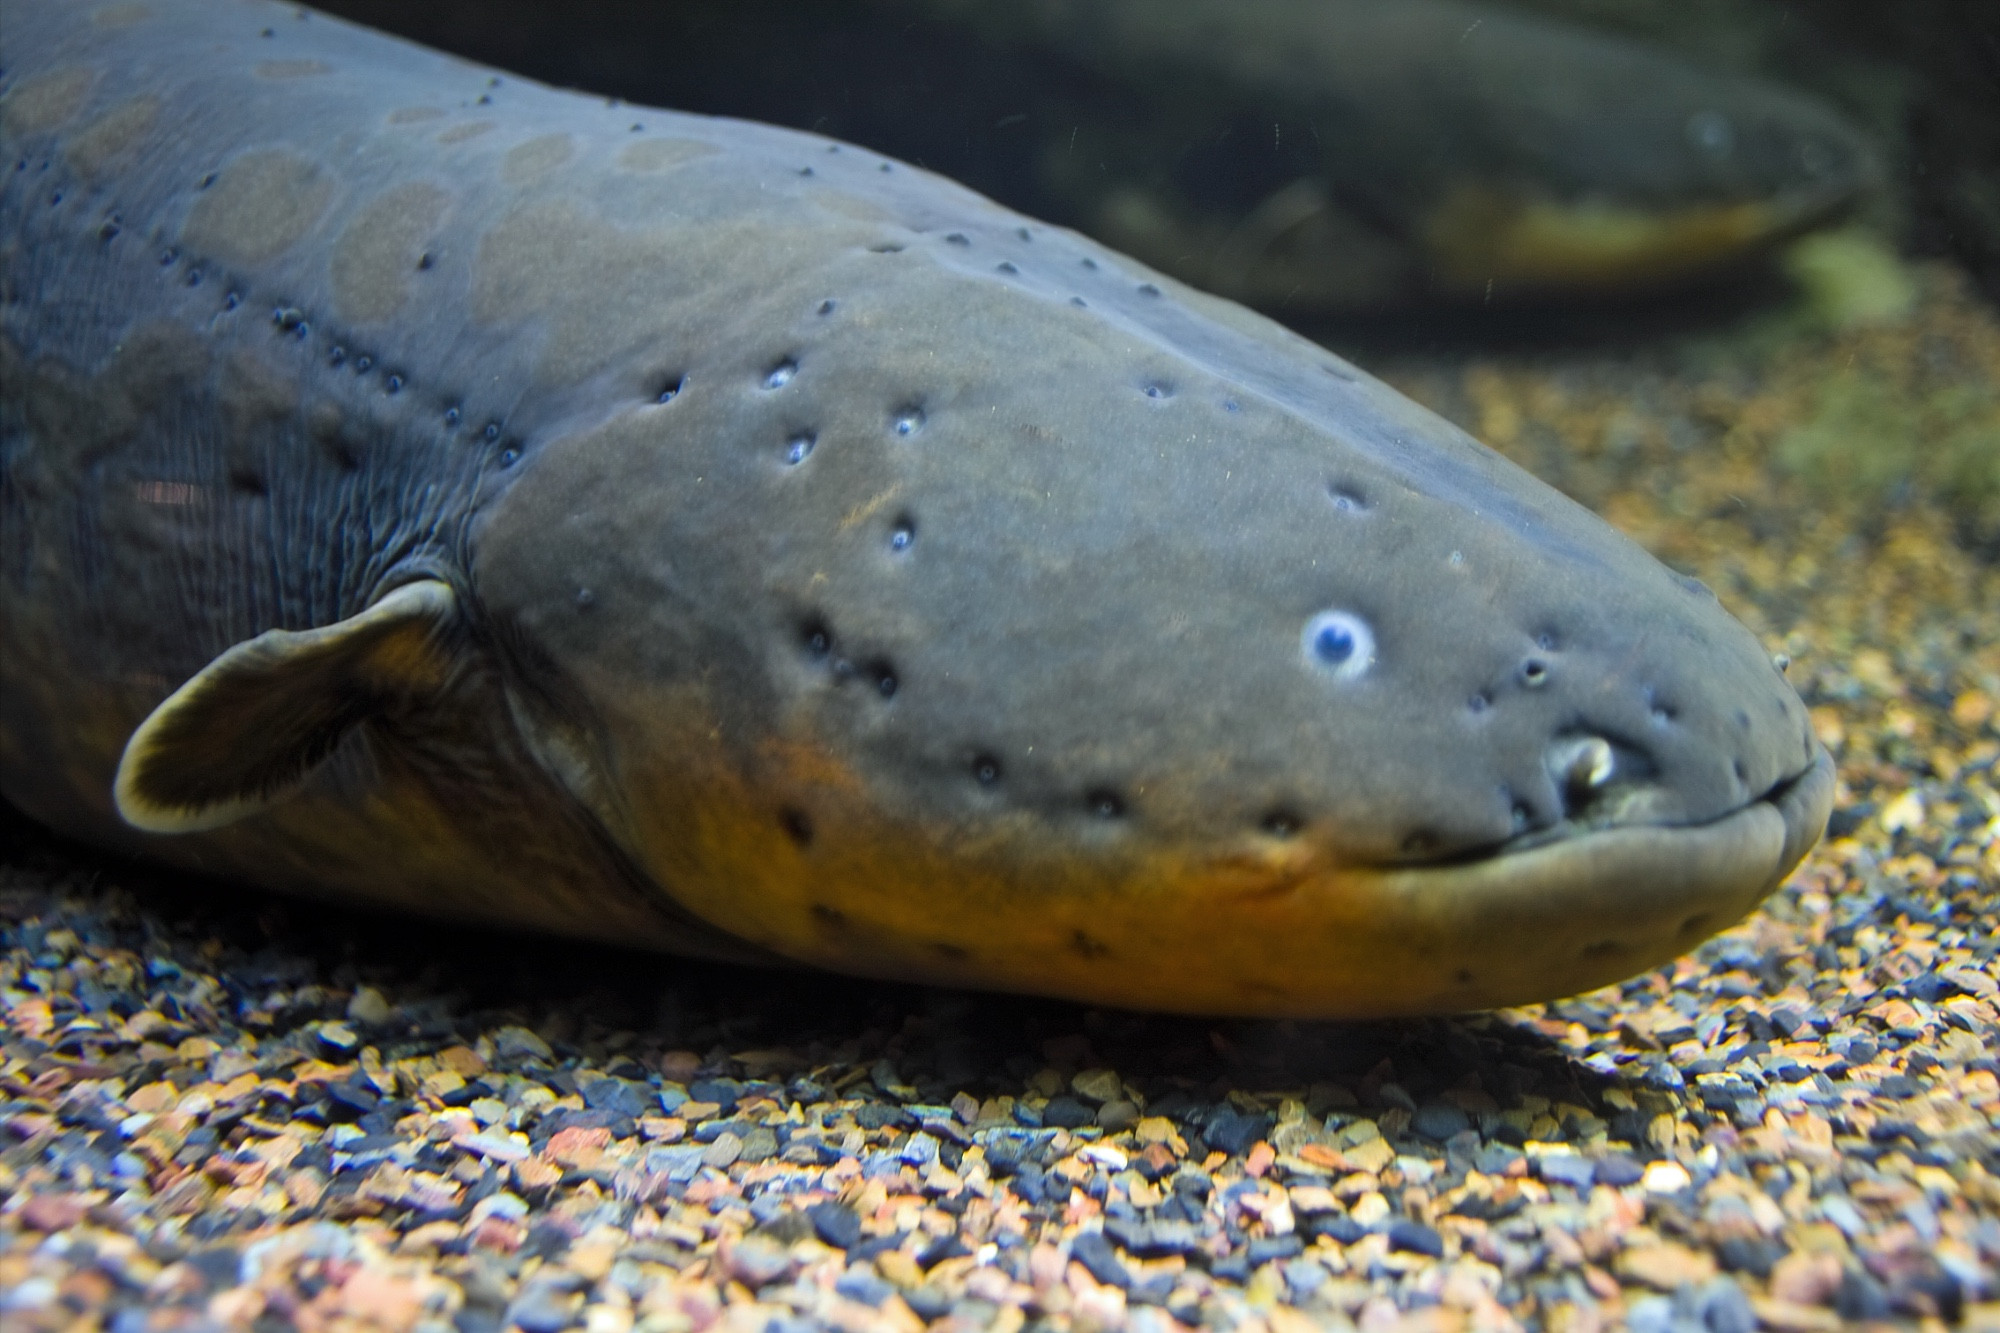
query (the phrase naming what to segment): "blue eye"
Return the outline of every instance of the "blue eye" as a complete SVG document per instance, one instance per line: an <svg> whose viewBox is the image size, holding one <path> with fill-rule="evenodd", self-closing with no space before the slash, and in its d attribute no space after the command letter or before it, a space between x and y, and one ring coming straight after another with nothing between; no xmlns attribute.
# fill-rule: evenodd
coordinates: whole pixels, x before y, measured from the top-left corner
<svg viewBox="0 0 2000 1333"><path fill-rule="evenodd" d="M1332 673L1337 679L1350 680L1365 674L1374 663L1375 645L1372 630L1360 617L1346 611L1328 610L1315 615L1306 624L1301 637L1302 650L1309 663Z"/></svg>
<svg viewBox="0 0 2000 1333"><path fill-rule="evenodd" d="M787 448L786 457L788 463L795 465L802 463L812 450L816 442L812 435L801 435L791 440Z"/></svg>

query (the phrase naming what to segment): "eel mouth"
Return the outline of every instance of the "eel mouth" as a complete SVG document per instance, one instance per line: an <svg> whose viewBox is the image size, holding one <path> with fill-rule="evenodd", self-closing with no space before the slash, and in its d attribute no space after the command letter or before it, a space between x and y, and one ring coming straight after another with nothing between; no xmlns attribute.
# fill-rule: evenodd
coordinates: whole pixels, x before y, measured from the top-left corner
<svg viewBox="0 0 2000 1333"><path fill-rule="evenodd" d="M1566 839L1453 864L1384 871L1355 885L1397 929L1377 938L1380 1006L1351 997L1342 1011L1387 1015L1479 1009L1549 1000L1610 984L1676 957L1742 918L1782 883L1822 835L1831 811L1835 786L1833 761L1822 747L1807 768L1743 807L1707 823L1692 825L1631 825L1594 829Z"/></svg>
<svg viewBox="0 0 2000 1333"><path fill-rule="evenodd" d="M1381 1018L1470 1011L1551 1000L1612 984L1673 959L1742 918L1783 882L1823 833L1834 799L1834 766L1822 747L1807 768L1731 813L1698 825L1632 824L1584 829L1558 841L1502 848L1477 858L1399 867L1295 868L1292 874L1192 879L1186 901L1154 904L1154 923L1131 922L1140 967L1118 966L1128 958L1109 955L1045 988L1074 998L1148 1009L1314 1019Z"/></svg>

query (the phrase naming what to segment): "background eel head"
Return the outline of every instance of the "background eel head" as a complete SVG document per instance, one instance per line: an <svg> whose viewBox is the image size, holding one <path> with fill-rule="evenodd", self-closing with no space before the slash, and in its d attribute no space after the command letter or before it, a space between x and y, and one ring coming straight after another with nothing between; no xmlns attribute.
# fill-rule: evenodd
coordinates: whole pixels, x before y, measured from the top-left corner
<svg viewBox="0 0 2000 1333"><path fill-rule="evenodd" d="M1878 183L1879 167L1861 134L1829 106L1761 79L1703 69L1642 45L1547 23L1496 16L1498 27L1483 46L1477 30L1454 77L1461 109L1478 113L1459 122L1458 179L1431 181L1418 226L1435 288L1477 296L1488 281L1517 292L1641 289L1674 283L1742 260L1843 214Z"/></svg>
<svg viewBox="0 0 2000 1333"><path fill-rule="evenodd" d="M534 746L652 877L696 916L779 955L839 969L1163 1009L1346 1016L1468 1008L1569 994L1667 959L1737 918L1780 881L1824 826L1832 780L1800 703L1759 645L1703 588L1668 571L1593 516L1345 363L1237 308L1158 283L1072 236L1014 226L995 225L857 244L717 297L692 342L619 410L529 456L478 532L473 586L515 671L515 709Z"/></svg>

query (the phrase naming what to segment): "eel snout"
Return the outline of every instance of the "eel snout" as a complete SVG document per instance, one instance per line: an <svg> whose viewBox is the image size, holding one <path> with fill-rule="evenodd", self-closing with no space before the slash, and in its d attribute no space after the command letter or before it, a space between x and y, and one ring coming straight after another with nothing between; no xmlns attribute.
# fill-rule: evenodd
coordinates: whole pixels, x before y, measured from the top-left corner
<svg viewBox="0 0 2000 1333"><path fill-rule="evenodd" d="M1834 769L1828 754L1819 749L1808 768L1726 816L1698 825L1631 824L1588 831L1555 841L1531 840L1479 860L1385 874L1368 887L1385 917L1400 919L1400 928L1384 932L1383 947L1401 955L1384 965L1429 994L1432 1007L1484 1007L1585 990L1614 981L1676 956L1744 915L1787 876L1821 834L1832 807ZM1574 763L1594 774L1602 751L1586 744L1570 747Z"/></svg>

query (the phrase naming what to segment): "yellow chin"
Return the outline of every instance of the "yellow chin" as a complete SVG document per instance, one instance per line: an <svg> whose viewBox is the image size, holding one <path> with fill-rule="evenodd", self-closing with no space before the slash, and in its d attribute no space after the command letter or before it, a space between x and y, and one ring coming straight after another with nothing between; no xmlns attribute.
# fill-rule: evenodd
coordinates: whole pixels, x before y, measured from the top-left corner
<svg viewBox="0 0 2000 1333"><path fill-rule="evenodd" d="M641 836L641 856L685 907L724 930L803 963L875 977L1041 994L1137 1009L1237 1015L1348 1018L1450 1012L1550 999L1613 982L1676 956L1741 917L1785 877L1822 830L1832 798L1831 765L1823 762L1776 799L1757 803L1705 826L1612 828L1463 863L1396 869L1343 867L1308 835L1250 842L1226 851L1150 850L1136 828L1076 839L1065 854L1024 854L1037 820L1000 815L975 834L873 818L856 801L860 786L820 770L793 805L764 783L717 802L718 787Z"/></svg>
<svg viewBox="0 0 2000 1333"><path fill-rule="evenodd" d="M1526 200L1477 185L1458 187L1430 212L1421 229L1433 284L1445 293L1476 298L1491 285L1501 291L1599 292L1606 295L1672 284L1738 260L1811 224L1812 211L1771 201L1702 205L1655 211L1589 203L1564 205L1545 200Z"/></svg>

